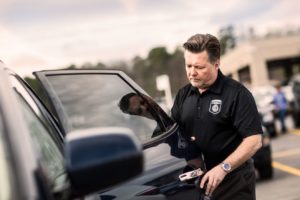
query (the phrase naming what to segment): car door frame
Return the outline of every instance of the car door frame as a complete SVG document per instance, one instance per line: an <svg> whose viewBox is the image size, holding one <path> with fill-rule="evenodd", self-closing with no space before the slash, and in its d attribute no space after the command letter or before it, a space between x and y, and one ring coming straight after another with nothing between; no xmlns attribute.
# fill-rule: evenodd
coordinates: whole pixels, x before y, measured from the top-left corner
<svg viewBox="0 0 300 200"><path fill-rule="evenodd" d="M71 129L68 119L67 115L64 110L61 101L55 91L51 84L47 79L47 76L64 75L81 75L85 74L86 75L90 74L95 75L95 74L114 75L118 76L121 79L134 91L139 94L150 95L145 91L127 75L123 72L119 70L90 70L80 69L78 70L47 70L35 72L33 73L45 91L47 97L52 110L53 110L55 116L58 119L60 127L63 131L63 135L66 135ZM162 134L150 140L143 144L144 149L154 146L160 143L177 131L178 127L177 123L173 122L175 123L166 131Z"/></svg>

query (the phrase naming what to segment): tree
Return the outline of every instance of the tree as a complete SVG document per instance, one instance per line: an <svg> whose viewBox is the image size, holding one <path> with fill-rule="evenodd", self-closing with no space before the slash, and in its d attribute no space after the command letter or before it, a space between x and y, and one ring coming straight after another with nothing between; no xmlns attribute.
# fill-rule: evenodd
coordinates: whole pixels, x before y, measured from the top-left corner
<svg viewBox="0 0 300 200"><path fill-rule="evenodd" d="M176 94L178 90L188 82L187 79L185 69L185 64L183 52L180 48L181 47L177 47L173 53L171 55L167 65L167 74L169 75L171 84L171 90L173 94Z"/></svg>
<svg viewBox="0 0 300 200"><path fill-rule="evenodd" d="M75 64L72 64L70 65L64 69L76 69L77 68Z"/></svg>
<svg viewBox="0 0 300 200"><path fill-rule="evenodd" d="M154 95L158 92L156 88L156 76L163 74L167 72L167 64L170 58L170 54L167 52L166 47L155 47L148 52L147 58L143 59L140 57L135 57L132 62L133 62L133 68L132 66L133 72L132 70L134 80L146 90L149 94Z"/></svg>
<svg viewBox="0 0 300 200"><path fill-rule="evenodd" d="M144 59L140 57L135 57L132 61L133 65L132 69L131 77L148 92L151 96L159 96L163 94L157 91L156 86L156 77L159 75L165 74L169 75L171 84L171 89L173 93L176 93L180 87L182 87L187 81L185 73L184 65L183 52L178 46L173 53L167 52L166 47L155 47L149 51L147 58Z"/></svg>
<svg viewBox="0 0 300 200"><path fill-rule="evenodd" d="M233 49L236 45L236 37L234 33L234 27L231 25L224 27L220 29L218 34L221 47L221 55L225 55L224 54L229 51L227 50Z"/></svg>

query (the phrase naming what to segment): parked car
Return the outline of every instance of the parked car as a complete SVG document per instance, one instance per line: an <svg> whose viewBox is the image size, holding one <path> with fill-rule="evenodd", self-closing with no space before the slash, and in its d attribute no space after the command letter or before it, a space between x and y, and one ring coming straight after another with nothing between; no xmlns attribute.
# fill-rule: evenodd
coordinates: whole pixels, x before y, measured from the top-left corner
<svg viewBox="0 0 300 200"><path fill-rule="evenodd" d="M53 123L51 117L36 98L24 84L24 82L16 75L4 70L3 63L0 62L0 172L1 179L0 188L0 199L10 200L11 199L67 199L80 198L105 189L125 181L133 177L142 172L143 166L143 155L141 146L136 137L129 129L118 127L88 129L74 131L65 137L62 136ZM112 150L111 145L119 147ZM122 172L126 168L126 173Z"/></svg>
<svg viewBox="0 0 300 200"><path fill-rule="evenodd" d="M178 127L154 102L148 103L147 115L133 115L122 111L119 104L123 96L131 92L147 101L146 93L122 72L118 71L73 71L39 72L35 74L46 89L51 109L47 108L41 99L23 79L13 72L1 66L0 117L4 116L5 123L9 123L13 131L5 132L11 138L10 143L4 144L18 153L15 157L20 160L16 165L8 163L1 182L0 194L7 194L3 199L71 199L75 198L88 199L179 199L185 197L196 200L198 193L195 189L195 184L180 182L178 177L181 173L191 170L182 155L178 157L180 150L174 152L167 141L176 136ZM136 178L123 184L118 184L129 179L142 171L142 160L145 164L144 172ZM11 109L9 116L2 112L2 107ZM11 155L10 149L5 149L5 155ZM143 152L143 158L140 147L138 143L142 144ZM27 170L27 165L32 165L33 169ZM10 98L6 97L8 92L12 93ZM7 100L2 104L2 96ZM4 155L1 163L6 163ZM4 183L11 187L2 187ZM13 187L15 183L19 183L18 187ZM6 176L9 182L3 181ZM12 173L5 173L10 169ZM7 176L14 173L14 177ZM111 187L117 183L117 187ZM11 98L15 99L13 104ZM17 170L13 166L18 166ZM31 185L27 183L31 180Z"/></svg>
<svg viewBox="0 0 300 200"><path fill-rule="evenodd" d="M262 139L262 148L258 150L254 156L253 155L255 169L257 170L258 174L258 178L260 178L262 180L271 179L273 176L272 157L271 142L269 134L266 128L263 125L263 131L264 131Z"/></svg>
<svg viewBox="0 0 300 200"><path fill-rule="evenodd" d="M278 116L278 114L276 110L275 111L274 100L274 95L275 95L277 91L275 87L271 85L264 85L266 86L261 86L254 88L250 89L255 99L257 106L259 112L261 116L262 122L268 131L271 138L275 137L278 135L278 131L276 130L275 121ZM286 114L289 115L291 114L294 118L295 125L299 122L300 125L300 120L297 121L297 116L300 112L297 112L298 109L297 108L300 104L296 105L297 103L295 100L297 84L296 85L297 80L293 81L288 85L282 86L282 91L285 95L286 98L288 102L288 108ZM278 84L280 83L275 83Z"/></svg>
<svg viewBox="0 0 300 200"><path fill-rule="evenodd" d="M275 93L275 88L271 86L263 87L254 89L251 91L256 102L257 107L260 115L263 128L262 148L258 150L254 156L253 155L255 169L256 169L258 173L258 177L262 180L266 179L270 179L273 177L272 156L271 146L271 142L270 138L277 137L277 131L275 125L274 108L273 101L273 97Z"/></svg>
<svg viewBox="0 0 300 200"><path fill-rule="evenodd" d="M297 74L293 76L290 82L290 84L292 88L292 92L294 96L294 102L292 112L292 114L295 126L298 127L300 127L300 74Z"/></svg>
<svg viewBox="0 0 300 200"><path fill-rule="evenodd" d="M180 199L185 198L194 199L198 199L198 194L194 183L180 182L179 175L192 169L186 162L180 148L174 148L167 141L171 140L178 135L178 126L142 88L141 88L125 74L121 71L109 70L58 70L54 71L43 71L34 73L37 78L42 85L50 100L49 104L57 120L57 124L63 135L68 135L71 131L102 126L119 126L128 128L132 130L143 145L145 162L145 169L143 174L129 182L104 192L99 192L100 199L148 199L152 198L159 199ZM133 107L131 102L134 101Z"/></svg>
<svg viewBox="0 0 300 200"><path fill-rule="evenodd" d="M273 99L274 95L276 92L275 88L272 86L264 86L266 87L255 88L257 89L252 89L252 93L256 103L258 111L260 115L263 126L266 128L269 135L272 138L277 136L277 132L275 124L275 119L274 112L275 108L273 103Z"/></svg>

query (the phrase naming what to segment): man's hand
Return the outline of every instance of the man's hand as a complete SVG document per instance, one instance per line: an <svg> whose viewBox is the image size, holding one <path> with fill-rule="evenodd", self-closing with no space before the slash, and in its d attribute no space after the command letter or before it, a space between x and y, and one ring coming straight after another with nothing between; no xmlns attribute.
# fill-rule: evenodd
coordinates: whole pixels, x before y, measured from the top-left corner
<svg viewBox="0 0 300 200"><path fill-rule="evenodd" d="M205 189L205 194L211 196L213 192L223 180L227 174L221 167L220 165L217 165L205 174L202 179L200 184L200 188L204 188L206 182L207 182L206 191Z"/></svg>

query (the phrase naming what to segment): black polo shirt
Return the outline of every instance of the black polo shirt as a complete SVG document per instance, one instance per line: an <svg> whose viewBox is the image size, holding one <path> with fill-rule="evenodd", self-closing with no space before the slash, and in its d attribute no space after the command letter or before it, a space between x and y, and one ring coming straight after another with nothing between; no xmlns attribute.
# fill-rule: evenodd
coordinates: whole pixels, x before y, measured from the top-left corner
<svg viewBox="0 0 300 200"><path fill-rule="evenodd" d="M256 105L252 95L243 85L236 81L223 75L220 70L219 70L217 79L209 89L200 94L198 89L189 84L178 91L172 110L172 117L179 125L182 133L187 139L195 135L197 146L204 156L207 168L210 169L219 164L235 150L245 137L257 134L262 134L262 127Z"/></svg>

